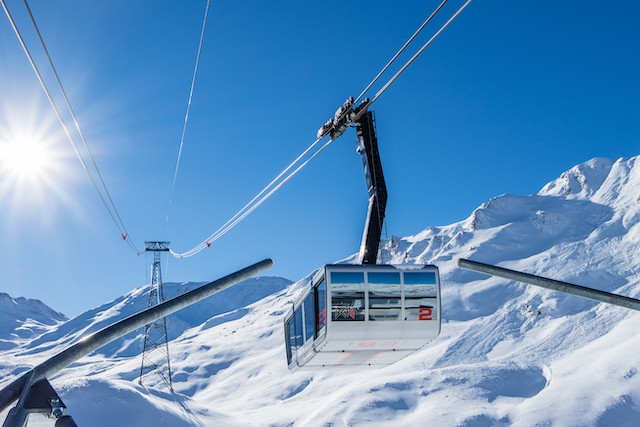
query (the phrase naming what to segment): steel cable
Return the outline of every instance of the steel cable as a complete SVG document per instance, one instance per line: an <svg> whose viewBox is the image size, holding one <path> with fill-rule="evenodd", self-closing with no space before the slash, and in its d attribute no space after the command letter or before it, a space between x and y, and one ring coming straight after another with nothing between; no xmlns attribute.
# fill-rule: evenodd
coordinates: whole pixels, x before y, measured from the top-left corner
<svg viewBox="0 0 640 427"><path fill-rule="evenodd" d="M72 146L74 152L102 202L114 224L123 238L136 254L141 254L130 239L128 239L128 233L103 180L92 154L81 130L78 122L51 58L29 7L25 0L25 4L42 45L62 92L66 103L80 136L84 143L85 147L89 154L107 196L105 196L96 181L83 158L71 133L68 126L56 104L36 64L34 59L25 42L4 0L0 0L4 10L27 58L58 119L61 124L68 139Z"/></svg>
<svg viewBox="0 0 640 427"><path fill-rule="evenodd" d="M444 0L429 16L423 23L413 34L397 52L381 70L372 80L358 96L355 100L357 104L364 95L377 81L395 61L404 51L419 34L431 21L448 1L449 0Z"/></svg>
<svg viewBox="0 0 640 427"><path fill-rule="evenodd" d="M449 25L471 2L473 0L467 0L440 28L400 69L376 94L371 100L371 103L375 102L388 88L392 84L396 81L399 76L416 60Z"/></svg>
<svg viewBox="0 0 640 427"><path fill-rule="evenodd" d="M218 239L245 218L259 206L284 184L292 178L303 167L308 164L310 160L314 158L332 142L331 140L323 146L301 165L287 176L277 186L278 181L309 153L322 140L318 138L256 195L235 214L229 220L202 242L186 252L180 253L170 250L170 253L177 258L185 258L196 254L205 248L210 246L212 242ZM275 184L275 188L268 190L274 186Z"/></svg>
<svg viewBox="0 0 640 427"><path fill-rule="evenodd" d="M200 37L191 83L186 110L184 119L177 158L170 193L166 216L165 219L165 232L168 225L177 179L183 149L187 126L193 95L201 54L205 33L208 16L211 0L207 0L204 15Z"/></svg>
<svg viewBox="0 0 640 427"><path fill-rule="evenodd" d="M233 228L264 202L294 176L312 160L336 140L339 136L335 139L331 139L323 145L306 160L290 173L276 185L275 184L307 154L323 139L319 138L312 144L288 166L258 194L221 227L202 242L186 252L180 253L170 250L171 254L178 258L186 258L194 255L206 248ZM370 101L369 106L373 104L399 77L433 42L466 7L470 4L472 0L467 0L439 29L383 86ZM399 50L383 69L367 86L358 97L359 100L363 96L406 48L442 8L448 0L444 0L405 44ZM356 115L351 122L353 123L367 111L366 107Z"/></svg>

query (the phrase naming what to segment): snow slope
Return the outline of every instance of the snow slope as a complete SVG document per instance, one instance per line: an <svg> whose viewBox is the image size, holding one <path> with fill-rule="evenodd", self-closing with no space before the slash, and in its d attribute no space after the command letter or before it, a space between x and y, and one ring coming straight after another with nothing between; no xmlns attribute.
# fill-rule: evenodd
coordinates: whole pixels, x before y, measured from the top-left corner
<svg viewBox="0 0 640 427"><path fill-rule="evenodd" d="M30 340L44 332L51 326L61 323L68 320L63 314L54 311L39 300L28 299L24 298L13 298L5 293L0 293L0 351L7 350L15 347L23 341Z"/></svg>
<svg viewBox="0 0 640 427"><path fill-rule="evenodd" d="M598 158L574 167L530 196L501 195L481 205L466 220L446 226L429 228L413 236L394 238L385 244L380 256L391 263L435 263L441 268L443 292L443 326L441 336L429 346L395 364L379 370L288 372L283 349L282 315L308 281L308 277L290 286L288 280L273 278L256 278L170 318L172 364L176 394L172 396L158 379L141 386L137 382L140 342L134 333L71 366L52 379L79 425L108 426L274 425L389 425L498 426L502 425L635 426L640 415L640 317L633 312L456 268L460 256L640 298L640 165L637 158L612 160ZM0 336L9 345L0 353L1 383L82 335L146 306L145 287L140 289L62 324L52 318L28 342L8 330ZM167 296L192 288L193 284L168 285ZM29 425L53 425L49 420L34 417ZM4 305L0 305L0 316L5 320Z"/></svg>

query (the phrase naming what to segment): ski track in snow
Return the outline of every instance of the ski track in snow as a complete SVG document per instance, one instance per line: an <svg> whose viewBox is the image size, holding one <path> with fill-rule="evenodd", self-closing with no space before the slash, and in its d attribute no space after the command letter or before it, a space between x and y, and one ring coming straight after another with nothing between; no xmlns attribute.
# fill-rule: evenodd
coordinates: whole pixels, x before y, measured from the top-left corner
<svg viewBox="0 0 640 427"><path fill-rule="evenodd" d="M425 348L386 368L288 372L284 352L283 315L310 277L293 284L285 279L269 277L254 278L168 318L175 395L170 395L160 379L151 377L144 387L137 384L141 346L140 332L134 332L82 359L51 379L80 426L248 426L331 425L546 426L635 426L640 415L640 317L629 311L456 268L457 258L464 257L631 296L640 297L640 167L636 158L615 160L596 158L572 168L531 196L500 195L481 205L465 220L451 225L429 228L413 236L392 239L383 245L382 256L394 263L435 263L441 268L443 324L441 336ZM0 387L8 383L13 377L87 334L147 307L146 286L69 320L37 301L0 295ZM188 291L199 284L164 284L167 298ZM52 420L32 415L29 426L52 426Z"/></svg>

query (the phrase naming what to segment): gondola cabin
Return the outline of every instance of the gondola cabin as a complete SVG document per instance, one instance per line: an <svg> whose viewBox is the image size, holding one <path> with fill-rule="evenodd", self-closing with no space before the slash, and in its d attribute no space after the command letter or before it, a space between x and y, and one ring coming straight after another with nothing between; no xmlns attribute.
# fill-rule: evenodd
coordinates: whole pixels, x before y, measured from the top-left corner
<svg viewBox="0 0 640 427"><path fill-rule="evenodd" d="M340 265L325 265L313 278L311 287L297 300L285 318L284 324L287 361L289 369L350 366L384 366L394 362L419 349L439 335L441 323L440 300L440 281L438 267L431 265Z"/></svg>

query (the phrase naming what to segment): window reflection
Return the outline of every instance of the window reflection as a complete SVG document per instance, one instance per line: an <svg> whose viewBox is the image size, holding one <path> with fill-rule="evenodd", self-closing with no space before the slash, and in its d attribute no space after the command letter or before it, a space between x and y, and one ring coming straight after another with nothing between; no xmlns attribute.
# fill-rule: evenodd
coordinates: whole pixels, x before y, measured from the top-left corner
<svg viewBox="0 0 640 427"><path fill-rule="evenodd" d="M305 334L305 342L309 340L314 338L315 334L315 306L313 298L315 294L311 293L307 297L304 302L304 312Z"/></svg>
<svg viewBox="0 0 640 427"><path fill-rule="evenodd" d="M436 286L436 276L435 272L404 272L405 310L404 320L436 320L438 315L437 311Z"/></svg>
<svg viewBox="0 0 640 427"><path fill-rule="evenodd" d="M301 347L303 343L303 328L302 307L298 307L295 311L294 316L294 330L293 341L295 347Z"/></svg>
<svg viewBox="0 0 640 427"><path fill-rule="evenodd" d="M333 321L362 321L365 319L364 312L365 307L364 284L364 273L360 272L331 272L331 309Z"/></svg>
<svg viewBox="0 0 640 427"><path fill-rule="evenodd" d="M369 296L369 320L383 321L386 320L396 320L400 319L401 313L401 289L400 274L396 272L368 272Z"/></svg>
<svg viewBox="0 0 640 427"><path fill-rule="evenodd" d="M322 280L319 285L315 287L316 302L317 322L316 333L320 333L321 329L326 326L327 320L326 294L326 284L324 280Z"/></svg>

